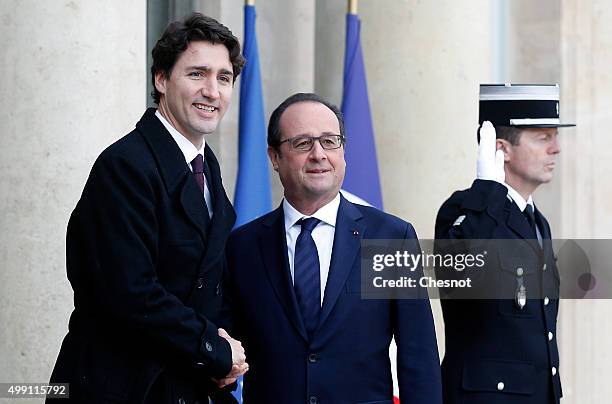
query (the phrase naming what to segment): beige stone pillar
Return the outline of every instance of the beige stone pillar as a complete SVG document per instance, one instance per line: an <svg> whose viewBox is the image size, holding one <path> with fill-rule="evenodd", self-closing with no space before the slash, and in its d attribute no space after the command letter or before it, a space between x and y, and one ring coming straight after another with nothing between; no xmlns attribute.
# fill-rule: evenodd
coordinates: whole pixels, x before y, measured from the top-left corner
<svg viewBox="0 0 612 404"><path fill-rule="evenodd" d="M132 129L145 107L145 1L110 0L102 2L7 0L0 5L0 35L3 39L0 62L3 80L0 90L0 317L0 382L47 382L63 337L67 330L68 317L72 307L72 294L65 272L65 235L68 218L79 196L94 160L104 147Z"/></svg>
<svg viewBox="0 0 612 404"><path fill-rule="evenodd" d="M609 151L612 146L612 138L607 135L612 119L609 113L612 102L612 78L608 73L612 57L612 28L609 23L612 13L609 1L550 0L535 2L521 0L511 2L508 25L509 51L508 63L509 82L558 82L561 86L561 115L563 120L578 123L576 128L560 130L561 153L557 172L552 183L543 186L536 192L536 203L550 220L554 238L611 238L612 230L612 184L607 180L612 174L612 167L609 163ZM557 334L561 358L560 372L564 391L563 404L592 404L606 402L612 394L612 385L607 382L612 353L609 337L612 331L609 321L612 305L608 300L561 300Z"/></svg>
<svg viewBox="0 0 612 404"><path fill-rule="evenodd" d="M612 184L609 180L612 176L612 167L609 156L612 149L612 137L608 134L612 123L612 77L609 73L612 60L612 27L610 23L612 8L609 2L601 0L562 0L561 5L561 26L562 96L565 101L561 112L579 125L563 138L562 146L566 152L561 154L561 166L563 170L561 185L559 226L562 238L612 238ZM560 320L562 344L561 349L565 400L564 404L591 404L607 402L612 394L612 386L608 381L611 373L609 367L612 360L612 347L610 343L612 303L608 300L564 301Z"/></svg>
<svg viewBox="0 0 612 404"><path fill-rule="evenodd" d="M316 25L315 40L316 46L315 69L315 92L340 107L342 102L344 58L346 27L347 0L316 0Z"/></svg>
<svg viewBox="0 0 612 404"><path fill-rule="evenodd" d="M536 83L540 84L558 83L560 79L561 66L560 61L560 46L561 42L560 31L560 12L561 6L559 0L542 0L535 2L528 0L505 0L507 4L507 52L506 56L507 66L507 81L513 83Z"/></svg>

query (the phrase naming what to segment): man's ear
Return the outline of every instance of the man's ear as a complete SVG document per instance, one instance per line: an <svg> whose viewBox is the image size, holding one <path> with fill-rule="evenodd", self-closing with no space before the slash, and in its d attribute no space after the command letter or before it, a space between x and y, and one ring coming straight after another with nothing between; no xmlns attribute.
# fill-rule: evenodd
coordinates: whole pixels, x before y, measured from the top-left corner
<svg viewBox="0 0 612 404"><path fill-rule="evenodd" d="M159 93L164 94L165 96L166 90L166 84L167 78L166 73L162 71L159 71L155 73L155 87Z"/></svg>
<svg viewBox="0 0 612 404"><path fill-rule="evenodd" d="M278 159L280 158L279 151L274 148L270 146L269 146L267 150L268 155L271 163L275 171L278 171Z"/></svg>
<svg viewBox="0 0 612 404"><path fill-rule="evenodd" d="M510 155L511 144L505 139L496 139L496 150L502 150L504 154L504 162L508 162L510 158L509 153Z"/></svg>

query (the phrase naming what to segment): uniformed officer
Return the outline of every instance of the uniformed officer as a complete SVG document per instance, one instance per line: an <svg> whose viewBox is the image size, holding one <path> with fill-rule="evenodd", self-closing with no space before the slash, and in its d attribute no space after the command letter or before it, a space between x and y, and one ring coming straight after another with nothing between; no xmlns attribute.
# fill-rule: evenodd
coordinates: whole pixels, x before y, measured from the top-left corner
<svg viewBox="0 0 612 404"><path fill-rule="evenodd" d="M551 181L559 151L558 128L575 125L559 123L559 87L555 85L480 85L480 122L477 168L477 178L469 189L455 192L441 207L436 220L435 239L505 239L496 243L500 247L489 255L484 273L493 281L488 285L499 293L494 299L442 299L442 307L445 324L446 351L442 366L444 404L504 403L543 404L559 403L562 394L559 372L559 359L556 330L559 278L550 242L551 234L548 222L534 204L532 194L541 185Z"/></svg>

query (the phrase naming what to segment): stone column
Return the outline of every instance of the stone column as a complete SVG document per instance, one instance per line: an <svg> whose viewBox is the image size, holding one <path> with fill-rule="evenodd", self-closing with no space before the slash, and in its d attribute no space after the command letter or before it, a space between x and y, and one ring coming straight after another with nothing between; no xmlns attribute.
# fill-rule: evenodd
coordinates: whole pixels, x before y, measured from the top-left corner
<svg viewBox="0 0 612 404"><path fill-rule="evenodd" d="M609 151L612 146L612 139L607 134L612 118L609 113L612 102L612 78L608 73L612 55L612 28L609 23L612 13L609 3L601 0L578 1L574 0L533 2L525 0L511 2L509 18L509 81L533 83L559 83L561 87L561 116L563 121L578 123L576 128L560 129L561 154L553 183L540 187L536 194L536 203L549 219L554 238L610 238L612 233L612 209L610 203L612 184L607 180L612 174L612 167L609 163ZM612 386L606 382L607 369L612 358L609 340L612 328L607 320L612 309L612 304L606 300L561 300L557 334L561 357L560 373L562 380L565 404L602 403L612 394Z"/></svg>
<svg viewBox="0 0 612 404"><path fill-rule="evenodd" d="M103 148L131 130L144 110L146 81L145 62L145 1L110 0L102 2L5 0L0 7L0 35L3 39L0 61L3 81L0 91L0 219L0 343L0 380L4 382L47 382L63 337L67 330L68 317L72 307L72 292L65 274L65 235L68 218L77 201L94 160Z"/></svg>
<svg viewBox="0 0 612 404"><path fill-rule="evenodd" d="M315 69L315 92L340 107L342 102L344 58L346 27L347 0L316 0L316 27L315 38L316 46Z"/></svg>
<svg viewBox="0 0 612 404"><path fill-rule="evenodd" d="M609 180L612 175L612 167L609 156L612 149L612 137L608 134L612 123L612 77L609 73L612 60L612 27L609 22L612 17L612 9L609 2L598 0L562 0L561 5L561 77L563 102L561 113L569 120L576 122L577 126L562 137L561 169L562 167L559 222L560 237L573 238L612 238L612 184ZM608 320L612 311L612 303L608 300L586 300L582 301L563 301L560 322L561 360L565 399L564 404L592 404L605 402L612 394L612 385L608 382L609 368L612 358L612 349L609 341L612 334L612 326Z"/></svg>

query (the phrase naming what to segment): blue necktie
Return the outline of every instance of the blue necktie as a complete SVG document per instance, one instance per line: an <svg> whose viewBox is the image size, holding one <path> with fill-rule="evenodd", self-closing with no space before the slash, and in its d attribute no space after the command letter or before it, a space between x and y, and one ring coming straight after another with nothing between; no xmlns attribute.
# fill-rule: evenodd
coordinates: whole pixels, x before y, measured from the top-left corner
<svg viewBox="0 0 612 404"><path fill-rule="evenodd" d="M294 288L298 304L301 311L303 321L309 337L311 337L318 324L319 318L321 297L320 282L320 264L316 245L312 236L312 231L321 220L314 218L305 218L298 222L301 226L301 231L296 242L294 258Z"/></svg>

